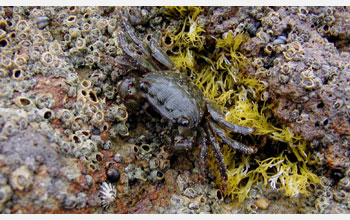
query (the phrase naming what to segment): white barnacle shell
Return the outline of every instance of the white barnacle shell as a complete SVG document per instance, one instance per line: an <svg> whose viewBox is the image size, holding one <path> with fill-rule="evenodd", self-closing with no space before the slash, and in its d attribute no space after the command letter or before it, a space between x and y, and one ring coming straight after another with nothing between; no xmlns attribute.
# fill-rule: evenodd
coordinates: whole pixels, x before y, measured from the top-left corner
<svg viewBox="0 0 350 220"><path fill-rule="evenodd" d="M116 198L117 193L116 190L115 186L113 184L105 182L103 182L100 188L100 194L101 202L101 206L106 209L110 207L110 206L114 201Z"/></svg>

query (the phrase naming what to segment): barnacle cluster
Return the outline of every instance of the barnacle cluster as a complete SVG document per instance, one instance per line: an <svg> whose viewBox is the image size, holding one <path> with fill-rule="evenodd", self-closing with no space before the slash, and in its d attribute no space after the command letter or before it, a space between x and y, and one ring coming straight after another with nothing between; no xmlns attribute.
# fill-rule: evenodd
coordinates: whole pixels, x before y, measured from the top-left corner
<svg viewBox="0 0 350 220"><path fill-rule="evenodd" d="M222 192L218 189L213 188L207 189L204 185L200 184L194 184L190 177L189 173L185 173L177 176L176 181L177 189L177 193L172 195L169 201L169 211L165 213L174 214L194 214L217 213L222 213L224 212L220 206L224 198Z"/></svg>
<svg viewBox="0 0 350 220"><path fill-rule="evenodd" d="M109 148L110 142L104 141L104 136L115 120L125 123L128 114L122 107L108 109L104 100L97 96L102 92L106 92L106 99L114 99L113 89L98 87L93 88L96 83L102 81L105 76L104 72L90 70L100 62L100 54L109 54L117 53L118 49L111 35L116 27L116 21L112 19L99 21L98 16L111 9L98 10L98 8L82 7L1 7L0 23L1 31L0 87L1 91L0 104L1 121L0 138L3 143L0 149L0 155L6 157L0 168L5 182L1 183L3 194L1 202L1 211L8 213L13 204L10 200L12 195L17 196L20 191L31 192L30 202L41 198L30 212L37 212L43 208L54 210L63 207L68 210L81 209L87 206L88 198L87 193L70 186L70 182L76 182L84 176L88 184L83 187L85 191L96 184L90 175L100 169L104 155L97 150L102 147ZM38 189L35 183L39 181L45 182L50 191ZM78 168L79 164L84 164L89 174L81 172ZM17 199L16 203L25 205L26 197ZM18 212L28 212L25 208L18 208ZM92 196L94 201L98 196L95 192ZM105 115L110 112L109 118ZM78 162L71 159L77 158ZM50 180L56 178L55 182Z"/></svg>

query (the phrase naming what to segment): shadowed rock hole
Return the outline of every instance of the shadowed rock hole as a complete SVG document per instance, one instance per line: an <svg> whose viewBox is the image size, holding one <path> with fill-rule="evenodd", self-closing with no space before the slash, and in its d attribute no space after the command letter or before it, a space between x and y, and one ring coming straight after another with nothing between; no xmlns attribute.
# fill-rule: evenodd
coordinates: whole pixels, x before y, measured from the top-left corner
<svg viewBox="0 0 350 220"><path fill-rule="evenodd" d="M1 40L0 42L0 46L3 47L7 46L7 41L5 40Z"/></svg>
<svg viewBox="0 0 350 220"><path fill-rule="evenodd" d="M96 170L96 166L93 164L89 164L89 166L90 170L95 171Z"/></svg>
<svg viewBox="0 0 350 220"><path fill-rule="evenodd" d="M317 103L317 108L323 108L324 107L324 103L322 102L318 104Z"/></svg>
<svg viewBox="0 0 350 220"><path fill-rule="evenodd" d="M142 145L142 149L147 152L148 151L150 150L150 147L147 145Z"/></svg>
<svg viewBox="0 0 350 220"><path fill-rule="evenodd" d="M12 20L7 19L6 22L8 26L12 26L14 24L10 21Z"/></svg>
<svg viewBox="0 0 350 220"><path fill-rule="evenodd" d="M178 158L176 155L172 155L169 160L170 160L170 167L174 167L173 166L176 162Z"/></svg>
<svg viewBox="0 0 350 220"><path fill-rule="evenodd" d="M179 47L178 46L174 46L171 51L175 53L177 53L179 51Z"/></svg>
<svg viewBox="0 0 350 220"><path fill-rule="evenodd" d="M86 136L89 136L89 132L85 131L83 131L82 134Z"/></svg>
<svg viewBox="0 0 350 220"><path fill-rule="evenodd" d="M95 135L100 135L101 133L101 132L98 128L94 127L92 130L92 134Z"/></svg>
<svg viewBox="0 0 350 220"><path fill-rule="evenodd" d="M20 101L20 102L23 106L27 106L30 105L30 101L29 100L25 98L21 98Z"/></svg>
<svg viewBox="0 0 350 220"><path fill-rule="evenodd" d="M337 182L344 177L343 173L337 170L333 170L335 171L331 172L331 177Z"/></svg>
<svg viewBox="0 0 350 220"><path fill-rule="evenodd" d="M44 117L45 119L49 119L51 117L52 113L49 111L48 111L44 113Z"/></svg>
<svg viewBox="0 0 350 220"><path fill-rule="evenodd" d="M141 56L144 54L139 50L136 50L136 53Z"/></svg>
<svg viewBox="0 0 350 220"><path fill-rule="evenodd" d="M328 125L328 119L324 120L323 124L324 126Z"/></svg>
<svg viewBox="0 0 350 220"><path fill-rule="evenodd" d="M162 178L163 177L163 173L158 171L156 175L158 176L156 177Z"/></svg>
<svg viewBox="0 0 350 220"><path fill-rule="evenodd" d="M166 37L164 42L168 45L170 45L172 43L172 39L168 36Z"/></svg>
<svg viewBox="0 0 350 220"><path fill-rule="evenodd" d="M82 85L87 88L89 85L88 81L84 81L83 80Z"/></svg>
<svg viewBox="0 0 350 220"><path fill-rule="evenodd" d="M184 32L189 32L190 28L187 24L184 29Z"/></svg>
<svg viewBox="0 0 350 220"><path fill-rule="evenodd" d="M73 136L73 138L74 142L78 144L82 142L80 140L77 136Z"/></svg>
<svg viewBox="0 0 350 220"><path fill-rule="evenodd" d="M14 76L15 78L19 78L21 75L21 70L15 70L14 72Z"/></svg>
<svg viewBox="0 0 350 220"><path fill-rule="evenodd" d="M135 153L138 153L139 151L138 147L136 146L135 145L133 149Z"/></svg>
<svg viewBox="0 0 350 220"><path fill-rule="evenodd" d="M9 37L10 35L10 38L15 38L16 36L16 34L14 33L10 33Z"/></svg>
<svg viewBox="0 0 350 220"><path fill-rule="evenodd" d="M98 154L96 156L96 160L100 162L103 160L102 156Z"/></svg>
<svg viewBox="0 0 350 220"><path fill-rule="evenodd" d="M152 39L151 35L147 35L146 40L149 41Z"/></svg>
<svg viewBox="0 0 350 220"><path fill-rule="evenodd" d="M117 115L118 114L121 118L125 118L126 116L126 111L123 109L118 109Z"/></svg>
<svg viewBox="0 0 350 220"><path fill-rule="evenodd" d="M68 19L68 21L74 21L75 19L75 17L74 16L70 16Z"/></svg>
<svg viewBox="0 0 350 220"><path fill-rule="evenodd" d="M223 196L221 192L222 191L217 191L217 197L220 201L223 197Z"/></svg>
<svg viewBox="0 0 350 220"><path fill-rule="evenodd" d="M89 93L90 98L93 102L97 102L97 98L95 93L91 91Z"/></svg>

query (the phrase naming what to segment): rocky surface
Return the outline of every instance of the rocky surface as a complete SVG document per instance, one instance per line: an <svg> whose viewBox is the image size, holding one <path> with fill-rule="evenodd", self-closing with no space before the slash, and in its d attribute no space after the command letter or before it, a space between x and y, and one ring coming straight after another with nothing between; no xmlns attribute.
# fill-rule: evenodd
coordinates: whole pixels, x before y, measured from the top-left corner
<svg viewBox="0 0 350 220"><path fill-rule="evenodd" d="M248 77L255 77L267 84L266 98L275 106L272 110L273 117L307 141L309 156L315 161L313 171L322 179L321 184L309 184L309 194L290 198L260 180L250 189L247 199L241 204L224 194L211 178L201 176L198 168L199 148L187 154L173 154L168 152L159 134L166 124L159 116L150 120L141 112L141 118L131 114L120 101L116 92L116 84L129 73L106 59L124 54L118 43L119 20L116 15L120 8L114 7L0 7L0 208L0 213L350 213L350 173L349 169L350 157L350 100L349 29L350 9L345 7L206 7L198 18L205 27L205 41L209 48L214 38L219 38L229 31L246 31L249 35L249 40L242 43L240 50L250 61L245 70ZM131 17L130 22L142 36L157 29L172 29L176 24L154 7L130 8ZM101 197L101 186L106 181L117 189ZM110 205L102 207L101 199Z"/></svg>

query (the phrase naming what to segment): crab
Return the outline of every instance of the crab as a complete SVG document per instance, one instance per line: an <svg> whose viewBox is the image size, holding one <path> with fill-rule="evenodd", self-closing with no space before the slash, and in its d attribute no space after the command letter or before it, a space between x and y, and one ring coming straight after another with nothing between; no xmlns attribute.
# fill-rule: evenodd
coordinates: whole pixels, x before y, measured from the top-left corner
<svg viewBox="0 0 350 220"><path fill-rule="evenodd" d="M118 83L118 93L121 100L126 105L128 109L136 109L140 107L140 103L144 102L153 109L175 129L175 137L173 137L169 148L174 151L191 151L196 144L200 147L199 164L202 175L207 175L206 160L209 143L211 144L218 166L221 177L225 182L228 178L223 155L220 150L219 139L228 146L246 154L252 154L257 152L257 148L246 145L234 140L227 135L227 131L244 135L248 135L253 133L255 129L231 123L225 120L224 116L217 106L205 97L198 87L194 85L188 77L176 70L172 61L163 51L158 44L161 34L157 31L153 36L149 35L142 41L137 37L134 29L122 15L121 18L121 26L118 35L119 44L126 55L121 58L114 60L117 64L146 73L142 76L135 76L124 79Z"/></svg>

